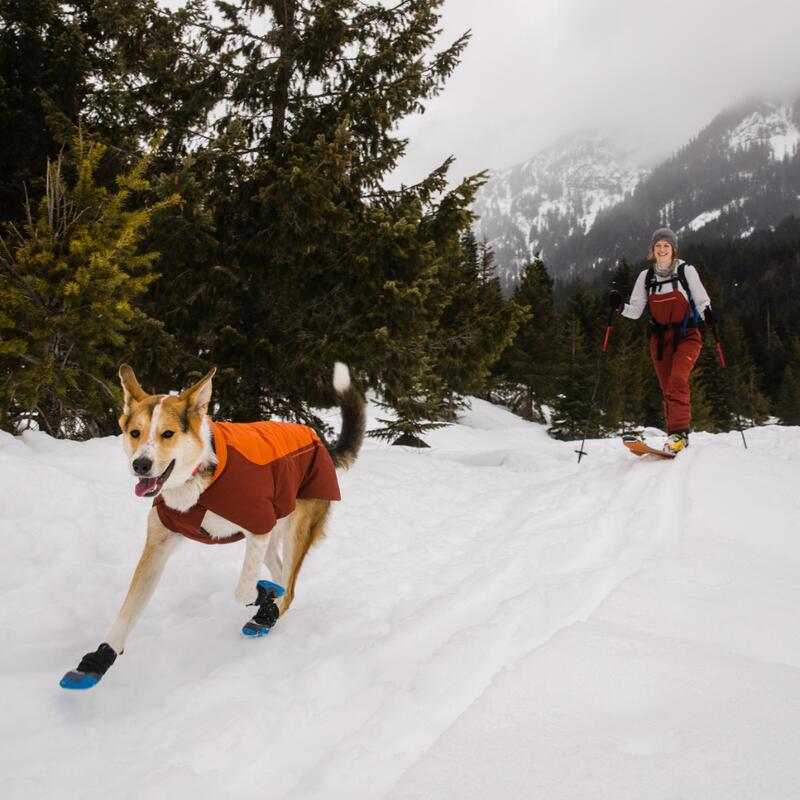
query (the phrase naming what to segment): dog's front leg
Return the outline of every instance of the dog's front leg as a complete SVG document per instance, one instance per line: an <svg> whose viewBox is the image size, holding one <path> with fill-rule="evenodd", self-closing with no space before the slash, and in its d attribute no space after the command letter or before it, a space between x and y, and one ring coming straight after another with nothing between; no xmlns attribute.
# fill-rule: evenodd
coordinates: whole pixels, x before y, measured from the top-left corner
<svg viewBox="0 0 800 800"><path fill-rule="evenodd" d="M106 641L118 654L123 652L128 635L150 599L160 579L167 561L180 536L167 529L160 520L154 507L148 517L148 531L145 546L136 568L126 597Z"/></svg>
<svg viewBox="0 0 800 800"><path fill-rule="evenodd" d="M246 548L240 577L234 593L236 601L244 605L254 604L258 596L257 582L259 577L261 564L264 562L270 534L260 535L245 533Z"/></svg>
<svg viewBox="0 0 800 800"><path fill-rule="evenodd" d="M152 509L148 518L148 531L145 546L136 568L127 594L109 634L97 650L84 656L77 669L66 674L60 683L63 688L74 689L89 688L97 683L124 649L127 636L149 600L160 578L167 560L180 536L170 531L161 524L156 510Z"/></svg>

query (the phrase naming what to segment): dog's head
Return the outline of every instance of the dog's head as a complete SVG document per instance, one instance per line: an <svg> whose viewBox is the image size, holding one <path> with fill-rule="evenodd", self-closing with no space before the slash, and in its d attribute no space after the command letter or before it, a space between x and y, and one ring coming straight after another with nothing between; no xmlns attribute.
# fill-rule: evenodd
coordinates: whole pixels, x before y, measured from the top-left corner
<svg viewBox="0 0 800 800"><path fill-rule="evenodd" d="M139 479L134 490L138 496L153 498L165 488L176 488L191 478L201 463L208 439L208 427L205 421L208 405L211 397L213 369L196 384L178 395L149 395L143 390L130 366L122 364L119 373L124 395L123 413L119 421L123 434L124 447L132 473Z"/></svg>

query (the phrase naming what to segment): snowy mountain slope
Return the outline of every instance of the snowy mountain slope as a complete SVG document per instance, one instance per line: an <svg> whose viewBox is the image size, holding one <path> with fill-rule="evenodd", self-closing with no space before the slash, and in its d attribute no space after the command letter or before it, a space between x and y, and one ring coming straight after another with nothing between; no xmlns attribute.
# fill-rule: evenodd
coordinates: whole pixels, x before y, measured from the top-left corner
<svg viewBox="0 0 800 800"><path fill-rule="evenodd" d="M687 144L646 173L632 164L630 159L600 138L567 140L519 166L495 176L479 194L472 209L479 215L478 230L494 248L498 272L507 289L515 284L522 265L540 248L550 274L558 277L616 263L622 256L635 261L645 256L652 230L665 224L677 231L682 241L742 238L757 229L773 227L790 214L800 215L800 97L787 102L750 100L720 113Z"/></svg>
<svg viewBox="0 0 800 800"><path fill-rule="evenodd" d="M265 640L247 641L238 631L249 615L231 597L241 560L241 544L209 548L187 541L178 550L125 652L100 685L86 694L59 690L59 676L102 639L122 598L142 542L147 505L134 496L117 439L61 443L38 434L16 439L0 433L0 479L5 490L0 522L0 619L4 696L0 727L0 792L4 798L66 798L100 792L123 798L248 798L259 792L275 798L473 797L494 776L493 797L559 797L660 797L676 763L692 766L682 777L686 797L721 798L707 787L736 785L725 797L787 797L796 785L796 759L787 752L800 722L800 654L795 633L800 604L800 544L796 537L799 428L749 430L747 451L737 435L695 435L692 448L673 463L636 460L615 441L589 442L589 457L578 466L573 447L497 408L476 400L460 424L430 433L431 450L419 452L369 442L356 467L342 479L344 501L337 507L327 540L307 558L294 608ZM747 748L761 760L742 759Z"/></svg>
<svg viewBox="0 0 800 800"><path fill-rule="evenodd" d="M747 149L754 146L766 144L769 148L772 158L777 161L793 157L800 142L800 121L795 110L788 104L771 104L758 108L749 114L727 134L727 144L730 149Z"/></svg>
<svg viewBox="0 0 800 800"><path fill-rule="evenodd" d="M579 236L591 228L599 212L618 203L633 190L645 173L633 161L630 155L600 136L583 134L564 138L522 164L494 174L477 195L473 210L479 217L477 224L478 236L492 244L501 281L506 288L514 283L522 267L538 252L549 262L563 241L572 236Z"/></svg>

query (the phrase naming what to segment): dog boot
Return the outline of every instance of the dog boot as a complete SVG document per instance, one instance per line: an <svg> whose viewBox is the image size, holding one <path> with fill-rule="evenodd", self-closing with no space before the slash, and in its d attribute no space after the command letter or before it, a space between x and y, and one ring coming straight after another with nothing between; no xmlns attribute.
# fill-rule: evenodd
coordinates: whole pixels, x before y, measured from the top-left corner
<svg viewBox="0 0 800 800"><path fill-rule="evenodd" d="M251 605L258 605L259 609L252 619L241 629L246 636L255 637L266 636L279 618L279 611L274 601L285 593L284 587L270 581L260 580L257 585L258 595L257 600Z"/></svg>
<svg viewBox="0 0 800 800"><path fill-rule="evenodd" d="M114 664L118 654L106 643L102 643L95 652L87 654L83 657L76 670L66 673L60 682L60 686L65 689L80 690L91 688L97 684L106 672Z"/></svg>

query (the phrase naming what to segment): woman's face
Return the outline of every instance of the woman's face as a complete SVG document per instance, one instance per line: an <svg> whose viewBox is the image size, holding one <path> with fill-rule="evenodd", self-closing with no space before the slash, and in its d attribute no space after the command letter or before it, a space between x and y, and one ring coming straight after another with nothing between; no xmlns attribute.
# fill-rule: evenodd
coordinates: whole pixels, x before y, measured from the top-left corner
<svg viewBox="0 0 800 800"><path fill-rule="evenodd" d="M665 240L658 240L653 247L653 251L657 262L659 266L666 266L672 262L673 258L673 249L671 244Z"/></svg>

